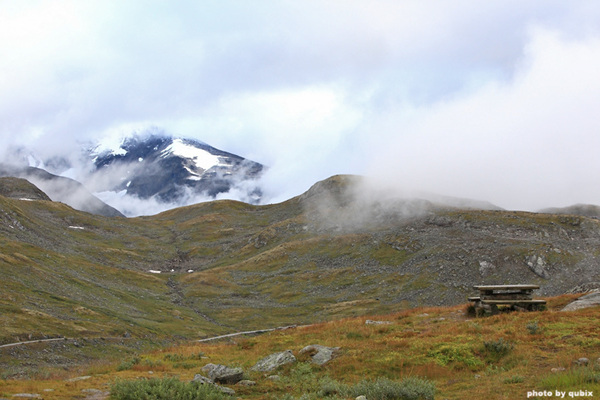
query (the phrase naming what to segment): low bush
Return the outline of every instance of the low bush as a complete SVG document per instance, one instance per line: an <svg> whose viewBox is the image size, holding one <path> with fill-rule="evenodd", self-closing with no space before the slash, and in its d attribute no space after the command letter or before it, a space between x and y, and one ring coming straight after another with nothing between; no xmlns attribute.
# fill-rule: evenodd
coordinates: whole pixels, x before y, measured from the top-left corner
<svg viewBox="0 0 600 400"><path fill-rule="evenodd" d="M132 369L134 366L140 363L140 359L139 357L135 357L135 358L125 361L121 362L117 367L117 371L123 371Z"/></svg>
<svg viewBox="0 0 600 400"><path fill-rule="evenodd" d="M589 367L583 368L574 368L563 372L550 374L541 380L541 387L545 389L572 390L575 388L596 391L600 390L600 374Z"/></svg>
<svg viewBox="0 0 600 400"><path fill-rule="evenodd" d="M513 343L500 338L500 339L492 341L488 341L484 342L484 348L487 353L493 358L498 359L506 355L512 351L514 347Z"/></svg>
<svg viewBox="0 0 600 400"><path fill-rule="evenodd" d="M323 397L341 397L345 398L352 397L354 398L363 395L370 400L430 400L434 399L436 389L434 383L424 379L414 377L410 377L398 382L385 378L379 378L375 380L364 380L352 386L346 385L330 379L326 379L321 382L321 390L319 394Z"/></svg>
<svg viewBox="0 0 600 400"><path fill-rule="evenodd" d="M111 400L211 400L222 400L231 398L212 385L204 385L193 382L182 382L175 378L165 378L161 379L151 379L133 380L117 381L111 387Z"/></svg>
<svg viewBox="0 0 600 400"><path fill-rule="evenodd" d="M534 335L540 332L540 328L537 321L530 321L526 326L526 328L531 335Z"/></svg>
<svg viewBox="0 0 600 400"><path fill-rule="evenodd" d="M473 370L483 367L483 362L474 355L471 345L464 343L444 343L436 346L429 351L427 355L435 360L438 365L444 366L452 364L453 368L459 369L466 368Z"/></svg>
<svg viewBox="0 0 600 400"><path fill-rule="evenodd" d="M350 393L352 397L356 397L363 395L370 400L391 400L395 399L402 400L433 400L435 393L435 386L432 382L420 378L410 377L399 382L384 378L379 378L373 381L365 380L360 382L351 388Z"/></svg>

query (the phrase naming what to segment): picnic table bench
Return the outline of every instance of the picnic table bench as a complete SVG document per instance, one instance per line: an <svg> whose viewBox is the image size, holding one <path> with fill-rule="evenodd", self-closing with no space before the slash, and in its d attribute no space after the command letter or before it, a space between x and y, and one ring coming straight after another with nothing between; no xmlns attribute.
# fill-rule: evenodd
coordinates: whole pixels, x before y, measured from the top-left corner
<svg viewBox="0 0 600 400"><path fill-rule="evenodd" d="M498 313L498 305L508 305L513 309L524 311L531 311L539 309L546 305L546 300L533 299L533 290L539 289L539 285L518 284L514 285L488 285L474 286L473 288L479 291L479 296L475 297L469 297L468 300L474 302L475 309L488 311L494 314Z"/></svg>

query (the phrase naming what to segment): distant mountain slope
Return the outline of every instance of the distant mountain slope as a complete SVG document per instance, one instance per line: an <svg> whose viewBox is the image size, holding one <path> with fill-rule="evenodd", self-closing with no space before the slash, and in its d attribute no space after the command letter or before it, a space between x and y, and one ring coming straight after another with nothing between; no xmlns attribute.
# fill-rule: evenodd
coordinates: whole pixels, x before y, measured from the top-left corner
<svg viewBox="0 0 600 400"><path fill-rule="evenodd" d="M542 213L557 214L564 214L577 215L600 219L600 206L587 204L578 204L566 207L558 208L548 208L538 211Z"/></svg>
<svg viewBox="0 0 600 400"><path fill-rule="evenodd" d="M96 191L111 191L122 192L143 199L154 197L163 202L176 202L187 196L200 194L213 198L221 193L226 193L235 188L245 191L245 200L250 203L257 203L261 196L261 192L254 182L260 175L264 167L260 164L230 153L219 150L199 141L154 134L147 136L135 136L125 139L118 149L106 149L99 147L92 154L96 171L90 176L88 185Z"/></svg>
<svg viewBox="0 0 600 400"><path fill-rule="evenodd" d="M6 177L2 177L0 180L0 196L8 197L12 198L30 200L39 200L52 201L44 192L28 181L22 178Z"/></svg>
<svg viewBox="0 0 600 400"><path fill-rule="evenodd" d="M2 281L0 342L32 333L43 335L97 336L126 331L139 338L177 334L190 339L212 333L312 322L353 315L382 313L420 305L448 305L464 303L476 284L536 283L542 287L537 295L558 295L586 282L600 281L597 254L600 243L600 221L580 216L482 210L464 210L424 200L365 195L360 177L336 176L314 185L307 193L278 204L259 206L228 200L211 201L171 210L154 216L116 219L78 212L60 203L18 200L0 196L0 274Z"/></svg>
<svg viewBox="0 0 600 400"><path fill-rule="evenodd" d="M43 191L51 200L63 202L78 210L109 217L123 217L124 215L114 208L106 204L93 195L80 183L71 179L51 174L44 170L32 167L17 167L0 164L0 176L9 177L16 177L25 179L33 184Z"/></svg>

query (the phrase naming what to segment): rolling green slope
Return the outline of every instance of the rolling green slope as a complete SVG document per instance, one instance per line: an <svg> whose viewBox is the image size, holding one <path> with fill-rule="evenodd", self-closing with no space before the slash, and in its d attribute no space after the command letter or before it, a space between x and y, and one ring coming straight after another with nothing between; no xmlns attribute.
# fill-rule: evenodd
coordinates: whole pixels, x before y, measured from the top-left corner
<svg viewBox="0 0 600 400"><path fill-rule="evenodd" d="M44 200L23 200L0 195L0 343L8 343L31 337L109 337L129 335L135 338L195 338L238 330L315 322L349 316L391 312L420 305L450 305L464 303L474 284L537 283L542 287L538 295L559 295L580 284L599 281L600 221L582 216L458 209L422 200L366 195L361 178L338 175L315 185L303 195L279 204L256 206L224 200L175 209L155 216L134 218L102 217L77 211L63 204Z"/></svg>

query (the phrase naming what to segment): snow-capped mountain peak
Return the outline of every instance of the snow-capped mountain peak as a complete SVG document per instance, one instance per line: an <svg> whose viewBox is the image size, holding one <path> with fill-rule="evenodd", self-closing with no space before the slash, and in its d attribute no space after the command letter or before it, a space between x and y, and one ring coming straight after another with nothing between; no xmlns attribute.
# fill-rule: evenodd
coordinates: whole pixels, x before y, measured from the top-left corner
<svg viewBox="0 0 600 400"><path fill-rule="evenodd" d="M113 148L100 153L96 150L90 156L95 166L95 170L89 180L96 184L94 192L113 192L123 196L132 196L138 199L153 199L159 202L183 205L189 200L203 196L206 200L234 190L238 193L245 192L243 200L256 203L260 200L260 190L255 184L263 169L262 165L239 156L219 150L197 140L153 134L144 137L136 136L126 138L117 149Z"/></svg>
<svg viewBox="0 0 600 400"><path fill-rule="evenodd" d="M155 128L145 132L138 131L126 137L114 135L96 142L80 144L81 153L54 154L44 157L28 148L19 148L14 151L14 161L5 163L23 169L32 167L80 182L87 189L103 201L128 216L147 215L171 208L219 198L229 198L257 204L261 201L262 192L259 186L259 179L264 168L261 164L215 148L203 142L193 139L172 137ZM79 204L68 196L60 200L71 205Z"/></svg>

